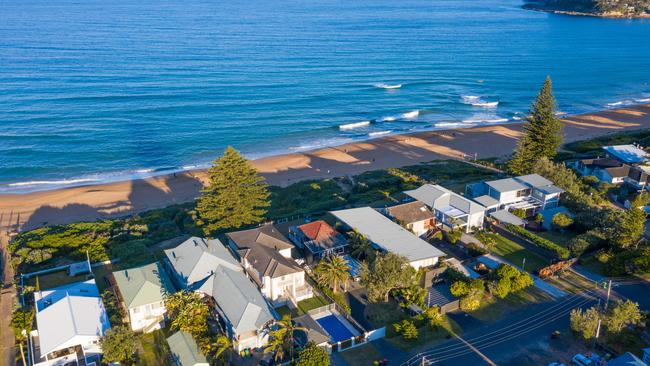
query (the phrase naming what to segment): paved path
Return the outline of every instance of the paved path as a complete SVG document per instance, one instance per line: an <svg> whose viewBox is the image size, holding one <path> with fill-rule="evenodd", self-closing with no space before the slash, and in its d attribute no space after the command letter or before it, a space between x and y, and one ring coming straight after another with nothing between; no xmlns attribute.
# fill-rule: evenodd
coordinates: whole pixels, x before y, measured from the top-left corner
<svg viewBox="0 0 650 366"><path fill-rule="evenodd" d="M544 281L535 275L531 274L534 282L534 286L555 298L559 298L567 295L567 293L548 283ZM487 266L491 268L495 268L502 264L508 264L513 266L519 270L522 271L520 267L511 263L500 257L492 254L487 254L476 258Z"/></svg>
<svg viewBox="0 0 650 366"><path fill-rule="evenodd" d="M2 288L0 295L0 363L3 365L15 365L15 352L13 331L10 324L12 311L15 298L15 289L12 285L13 279L13 272L9 262L9 255L6 251L6 246L8 243L8 237L5 230L0 223L0 243L1 265L3 270L2 277L5 285Z"/></svg>

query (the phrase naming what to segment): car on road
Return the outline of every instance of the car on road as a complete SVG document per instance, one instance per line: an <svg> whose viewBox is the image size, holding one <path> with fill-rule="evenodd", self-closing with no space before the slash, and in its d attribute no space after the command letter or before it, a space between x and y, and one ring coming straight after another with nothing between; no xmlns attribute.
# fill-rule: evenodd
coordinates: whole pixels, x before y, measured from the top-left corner
<svg viewBox="0 0 650 366"><path fill-rule="evenodd" d="M571 364L577 366L591 366L595 365L594 361L582 354L576 354L572 359Z"/></svg>

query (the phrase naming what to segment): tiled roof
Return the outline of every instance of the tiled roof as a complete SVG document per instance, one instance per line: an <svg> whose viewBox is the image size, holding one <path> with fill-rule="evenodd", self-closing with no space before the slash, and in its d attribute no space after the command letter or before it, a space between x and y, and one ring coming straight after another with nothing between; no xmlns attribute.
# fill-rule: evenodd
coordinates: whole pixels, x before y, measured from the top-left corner
<svg viewBox="0 0 650 366"><path fill-rule="evenodd" d="M419 201L413 201L415 202L406 203L386 208L388 215L392 217L399 222L404 223L412 223L430 219L435 218L435 215L428 208L425 204Z"/></svg>

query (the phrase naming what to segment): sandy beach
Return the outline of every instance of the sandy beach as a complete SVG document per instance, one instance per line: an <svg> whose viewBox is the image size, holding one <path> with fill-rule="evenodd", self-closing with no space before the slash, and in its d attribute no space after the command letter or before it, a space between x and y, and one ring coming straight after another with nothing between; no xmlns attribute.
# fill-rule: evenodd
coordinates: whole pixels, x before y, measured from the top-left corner
<svg viewBox="0 0 650 366"><path fill-rule="evenodd" d="M302 180L358 174L365 171L416 164L437 159L468 159L506 156L511 153L521 135L522 124L507 124L394 136L311 151L262 158L252 162L271 184L285 186ZM4 230L27 230L46 225L59 224L119 216L194 200L205 181L205 171L192 171L145 179L62 189L24 194L10 194L0 195L0 227ZM650 128L650 104L569 117L564 119L565 142L585 139L626 130L636 130Z"/></svg>

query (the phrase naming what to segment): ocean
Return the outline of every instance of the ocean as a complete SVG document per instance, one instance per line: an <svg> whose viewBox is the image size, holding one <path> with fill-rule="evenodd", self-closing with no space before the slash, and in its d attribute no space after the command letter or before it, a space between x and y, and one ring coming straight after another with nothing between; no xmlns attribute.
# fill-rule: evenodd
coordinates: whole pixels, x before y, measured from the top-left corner
<svg viewBox="0 0 650 366"><path fill-rule="evenodd" d="M560 112L571 114L650 102L650 20L624 20L566 16L523 10L519 0L415 0L207 1L3 0L0 7L0 193L33 191L80 184L122 180L206 166L230 144L251 158L305 150L359 140L428 129L453 128L521 120L547 74L552 77Z"/></svg>

